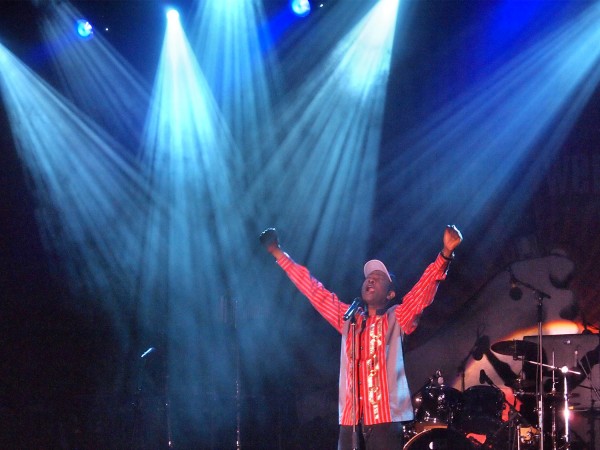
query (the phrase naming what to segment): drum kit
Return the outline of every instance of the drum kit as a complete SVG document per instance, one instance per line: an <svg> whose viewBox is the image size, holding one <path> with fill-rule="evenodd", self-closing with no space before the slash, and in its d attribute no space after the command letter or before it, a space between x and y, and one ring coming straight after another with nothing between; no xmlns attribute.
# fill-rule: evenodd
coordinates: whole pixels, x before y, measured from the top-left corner
<svg viewBox="0 0 600 450"><path fill-rule="evenodd" d="M433 376L433 382L428 382L413 398L415 409L415 421L406 427L404 450L429 450L434 449L473 450L482 447L478 441L467 436L471 433L481 435L492 435L503 425L501 420L504 400L503 393L497 387L486 385L472 386L463 392L439 382L441 376Z"/></svg>
<svg viewBox="0 0 600 450"><path fill-rule="evenodd" d="M561 437L557 435L556 410L562 406L562 401L566 401L566 396L553 390L551 394L544 395L544 409L549 408L552 425L544 428L549 430L547 439L540 440L540 428L536 427L536 381L517 378L511 387L517 399L524 405L529 404L532 410L529 415L516 409L516 405L506 400L505 395L482 370L479 381L480 385L472 386L462 392L445 384L441 373L438 369L417 392L413 397L415 421L405 426L405 450L537 450L543 445L544 449L558 450L571 448L568 443L561 442ZM490 347L496 353L509 356L539 367L543 365L546 371L558 368L526 360L527 356L537 351L537 344L528 341L514 340L497 342ZM507 412L506 417L503 421L503 412Z"/></svg>

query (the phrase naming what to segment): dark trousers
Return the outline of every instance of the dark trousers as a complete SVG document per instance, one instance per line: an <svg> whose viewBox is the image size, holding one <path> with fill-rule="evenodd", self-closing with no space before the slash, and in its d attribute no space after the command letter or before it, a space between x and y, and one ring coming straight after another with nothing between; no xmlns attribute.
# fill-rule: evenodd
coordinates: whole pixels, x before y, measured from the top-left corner
<svg viewBox="0 0 600 450"><path fill-rule="evenodd" d="M374 425L364 425L360 424L355 428L357 429L358 449L363 450L402 450L404 445L404 434L402 422L393 422ZM341 425L340 430L338 444L338 450L353 450L353 427Z"/></svg>

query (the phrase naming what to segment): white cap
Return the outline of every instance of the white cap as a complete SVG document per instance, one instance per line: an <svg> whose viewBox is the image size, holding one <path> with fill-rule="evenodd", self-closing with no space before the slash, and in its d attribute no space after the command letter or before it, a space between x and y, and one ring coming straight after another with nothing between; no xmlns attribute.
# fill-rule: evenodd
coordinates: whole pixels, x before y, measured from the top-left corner
<svg viewBox="0 0 600 450"><path fill-rule="evenodd" d="M365 277L367 277L373 272L377 270L385 273L390 282L393 282L389 272L388 271L385 265L379 260L371 260L364 264L364 273Z"/></svg>

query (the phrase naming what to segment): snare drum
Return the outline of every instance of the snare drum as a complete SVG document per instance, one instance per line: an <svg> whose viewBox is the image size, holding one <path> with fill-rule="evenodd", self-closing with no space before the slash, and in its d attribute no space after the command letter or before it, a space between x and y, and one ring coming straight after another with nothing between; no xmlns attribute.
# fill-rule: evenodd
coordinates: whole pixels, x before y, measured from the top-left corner
<svg viewBox="0 0 600 450"><path fill-rule="evenodd" d="M502 412L504 404L504 395L501 390L495 387L487 385L478 385L468 388L463 394L463 406L461 415L459 428L465 432L486 435L492 433L501 426L502 418Z"/></svg>

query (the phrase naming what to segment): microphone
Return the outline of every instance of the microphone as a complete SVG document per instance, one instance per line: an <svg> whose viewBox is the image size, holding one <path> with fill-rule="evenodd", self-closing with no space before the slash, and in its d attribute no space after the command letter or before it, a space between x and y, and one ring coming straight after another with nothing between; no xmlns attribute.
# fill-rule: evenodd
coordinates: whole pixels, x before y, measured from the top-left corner
<svg viewBox="0 0 600 450"><path fill-rule="evenodd" d="M482 384L486 383L491 385L493 384L490 379L485 372L484 369L482 369L480 370L479 383Z"/></svg>
<svg viewBox="0 0 600 450"><path fill-rule="evenodd" d="M522 292L521 288L518 286L517 281L514 277L515 276L511 276L511 286L509 292L509 294L512 300L517 301L521 299L523 293Z"/></svg>
<svg viewBox="0 0 600 450"><path fill-rule="evenodd" d="M489 336L485 335L478 336L478 337L471 351L471 354L475 360L480 361L483 357L485 352L489 346Z"/></svg>
<svg viewBox="0 0 600 450"><path fill-rule="evenodd" d="M139 357L143 359L156 350L154 347L151 347L145 351L145 352Z"/></svg>
<svg viewBox="0 0 600 450"><path fill-rule="evenodd" d="M346 321L349 319L354 315L358 308L362 306L363 302L361 298L357 296L353 301L346 312L343 317L343 320Z"/></svg>
<svg viewBox="0 0 600 450"><path fill-rule="evenodd" d="M523 294L522 290L519 286L519 282L516 278L512 270L512 266L508 266L508 270L510 277L510 286L509 295L512 300L517 301L521 299Z"/></svg>

